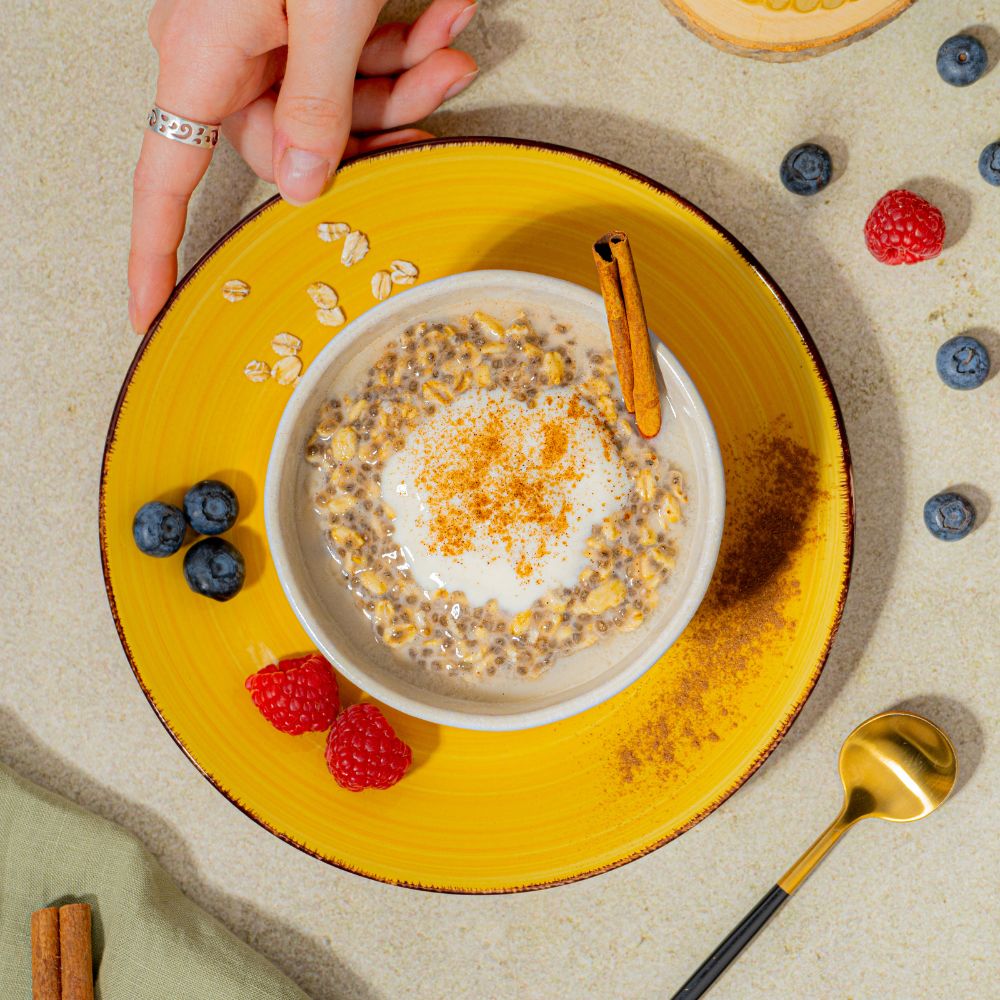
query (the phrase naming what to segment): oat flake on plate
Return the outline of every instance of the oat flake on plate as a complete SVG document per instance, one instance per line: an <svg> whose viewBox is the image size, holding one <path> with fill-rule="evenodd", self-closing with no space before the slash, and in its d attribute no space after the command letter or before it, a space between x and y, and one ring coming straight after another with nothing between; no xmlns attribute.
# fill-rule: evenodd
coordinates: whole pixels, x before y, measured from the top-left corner
<svg viewBox="0 0 1000 1000"><path fill-rule="evenodd" d="M338 293L330 286L323 282L314 282L308 286L307 293L316 306L322 309L333 309L338 305L339 299Z"/></svg>
<svg viewBox="0 0 1000 1000"><path fill-rule="evenodd" d="M369 240L365 234L356 230L351 230L344 239L344 245L341 256L341 262L345 267L349 267L363 259L369 251Z"/></svg>
<svg viewBox="0 0 1000 1000"><path fill-rule="evenodd" d="M290 355L281 358L274 366L272 370L273 376L278 383L284 385L289 385L294 383L298 378L302 370L302 364L301 359L296 356Z"/></svg>
<svg viewBox="0 0 1000 1000"><path fill-rule="evenodd" d="M334 242L343 238L351 231L351 227L347 223L339 222L322 222L317 225L316 230L318 238L325 242Z"/></svg>
<svg viewBox="0 0 1000 1000"><path fill-rule="evenodd" d="M250 292L250 286L244 281L237 279L232 279L225 282L222 287L222 294L225 299L230 302L239 302L246 298Z"/></svg>
<svg viewBox="0 0 1000 1000"><path fill-rule="evenodd" d="M271 340L271 347L275 354L282 356L293 356L299 354L302 348L302 343L301 339L287 332L280 332Z"/></svg>
<svg viewBox="0 0 1000 1000"><path fill-rule="evenodd" d="M252 360L244 367L244 375L252 382L264 382L270 379L271 375L271 370L267 363L259 360Z"/></svg>
<svg viewBox="0 0 1000 1000"><path fill-rule="evenodd" d="M342 308L338 307L330 309L319 308L316 312L316 318L322 325L331 326L337 326L342 325L345 321L345 315Z"/></svg>
<svg viewBox="0 0 1000 1000"><path fill-rule="evenodd" d="M375 299L381 301L389 297L392 291L392 280L389 272L384 270L379 270L373 275L371 281L371 291Z"/></svg>
<svg viewBox="0 0 1000 1000"><path fill-rule="evenodd" d="M411 262L404 260L392 260L390 267L390 277L393 284L400 285L412 285L417 279L419 272L417 267Z"/></svg>

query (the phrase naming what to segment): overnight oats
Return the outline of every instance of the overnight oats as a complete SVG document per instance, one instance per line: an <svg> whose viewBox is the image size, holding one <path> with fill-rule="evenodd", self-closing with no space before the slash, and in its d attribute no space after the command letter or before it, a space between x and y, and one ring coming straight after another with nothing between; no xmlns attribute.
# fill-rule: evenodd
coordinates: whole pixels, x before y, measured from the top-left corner
<svg viewBox="0 0 1000 1000"><path fill-rule="evenodd" d="M380 646L407 672L480 680L503 676L538 677L557 661L641 627L655 609L680 553L687 500L683 470L671 464L660 438L645 441L622 403L611 353L597 338L585 338L541 311L509 315L498 309L440 322L417 322L383 347L366 373L323 405L305 451L312 467L310 497L335 574Z"/></svg>

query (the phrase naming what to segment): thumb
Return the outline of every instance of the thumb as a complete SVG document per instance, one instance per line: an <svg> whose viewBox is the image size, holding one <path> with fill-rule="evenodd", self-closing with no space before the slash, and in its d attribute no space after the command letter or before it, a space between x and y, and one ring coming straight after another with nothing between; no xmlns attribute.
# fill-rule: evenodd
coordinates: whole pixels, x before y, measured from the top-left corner
<svg viewBox="0 0 1000 1000"><path fill-rule="evenodd" d="M273 147L274 175L281 195L292 204L302 204L319 196L326 187L343 154L350 133L354 85L357 66L364 43L373 29L381 3L367 0L287 0L288 54L285 74L274 111L275 133Z"/></svg>

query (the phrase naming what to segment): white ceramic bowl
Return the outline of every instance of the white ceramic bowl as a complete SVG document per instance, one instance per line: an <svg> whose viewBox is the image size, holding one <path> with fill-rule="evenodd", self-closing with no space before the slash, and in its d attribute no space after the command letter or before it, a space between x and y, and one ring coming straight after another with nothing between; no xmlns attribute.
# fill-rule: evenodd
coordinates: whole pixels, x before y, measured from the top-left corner
<svg viewBox="0 0 1000 1000"><path fill-rule="evenodd" d="M644 674L677 639L703 600L716 563L724 522L724 473L716 436L708 413L692 381L668 349L656 341L656 356L668 404L663 412L667 456L672 457L669 442L685 440L687 454L682 464L690 496L676 570L664 587L659 608L637 632L620 635L584 652L605 651L581 670L572 656L556 662L539 680L516 679L501 687L460 682L444 690L408 678L385 663L385 653L374 642L369 623L347 602L345 589L335 581L333 559L305 558L322 544L319 525L310 509L304 448L334 373L379 342L392 340L418 319L454 319L479 303L507 301L513 306L539 306L553 314L605 324L603 301L597 293L568 282L527 272L486 270L461 273L398 292L346 325L309 366L286 405L271 452L264 495L266 529L272 559L291 606L318 648L343 675L379 700L403 712L436 723L477 730L516 730L549 723L577 714L614 696Z"/></svg>

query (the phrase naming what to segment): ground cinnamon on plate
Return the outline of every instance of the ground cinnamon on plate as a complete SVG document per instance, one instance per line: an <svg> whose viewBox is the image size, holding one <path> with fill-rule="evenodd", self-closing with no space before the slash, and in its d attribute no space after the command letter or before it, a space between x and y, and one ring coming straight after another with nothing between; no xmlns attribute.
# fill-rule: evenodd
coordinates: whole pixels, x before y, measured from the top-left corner
<svg viewBox="0 0 1000 1000"><path fill-rule="evenodd" d="M743 721L731 711L737 689L758 679L763 657L784 647L797 622L789 618L787 604L799 591L799 582L790 571L793 555L805 544L815 544L821 539L809 530L813 508L825 495L819 490L819 468L816 456L788 434L788 420L780 420L768 429L754 432L724 448L728 493L726 526L718 566L703 605L662 667L655 668L643 682L655 691L640 723L622 735L612 755L617 783L628 785L645 775L660 783L681 780L689 770L689 761L706 742L716 742Z"/></svg>

